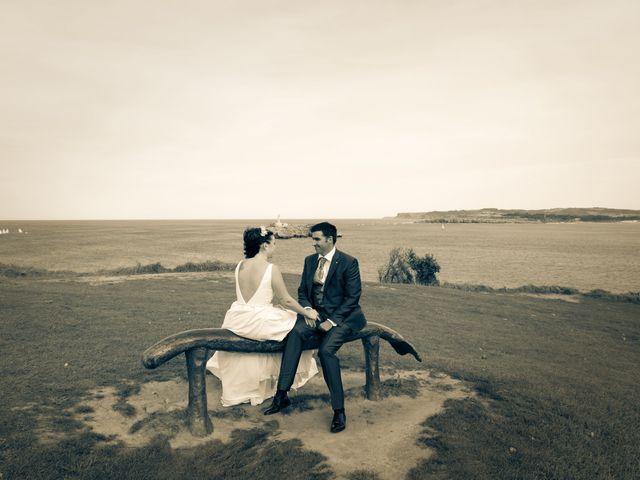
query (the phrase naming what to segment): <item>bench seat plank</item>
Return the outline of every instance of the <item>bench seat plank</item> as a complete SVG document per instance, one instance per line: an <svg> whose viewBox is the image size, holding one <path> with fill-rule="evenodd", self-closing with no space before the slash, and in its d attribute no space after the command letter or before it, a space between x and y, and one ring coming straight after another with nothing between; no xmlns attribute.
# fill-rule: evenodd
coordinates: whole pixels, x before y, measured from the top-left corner
<svg viewBox="0 0 640 480"><path fill-rule="evenodd" d="M283 352L285 342L271 341L259 341L243 338L226 329L218 328L204 328L184 331L167 337L145 350L142 357L142 364L149 369L156 368L172 358L193 348L204 348L212 350L252 353L268 353ZM350 337L347 342L372 336L377 336L389 342L396 352L401 355L412 354L419 362L423 361L413 345L403 338L400 334L385 326L370 321L366 327ZM317 349L320 341L305 342L303 349Z"/></svg>

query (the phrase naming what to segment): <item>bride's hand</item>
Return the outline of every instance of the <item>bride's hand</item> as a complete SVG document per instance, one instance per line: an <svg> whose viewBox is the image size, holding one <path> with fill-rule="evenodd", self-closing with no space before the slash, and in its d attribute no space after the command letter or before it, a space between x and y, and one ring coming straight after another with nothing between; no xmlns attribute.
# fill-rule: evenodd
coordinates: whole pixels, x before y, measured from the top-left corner
<svg viewBox="0 0 640 480"><path fill-rule="evenodd" d="M308 325L313 327L314 325L315 327L315 322L318 318L318 312L314 309L305 309L305 313L304 315Z"/></svg>

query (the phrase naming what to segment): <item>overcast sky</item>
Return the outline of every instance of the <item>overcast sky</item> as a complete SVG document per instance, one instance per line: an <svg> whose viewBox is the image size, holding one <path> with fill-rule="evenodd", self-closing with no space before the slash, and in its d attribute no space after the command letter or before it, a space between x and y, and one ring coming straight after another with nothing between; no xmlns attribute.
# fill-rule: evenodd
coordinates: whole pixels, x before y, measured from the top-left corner
<svg viewBox="0 0 640 480"><path fill-rule="evenodd" d="M252 1L64 0L58 1L0 0L0 219L231 218L329 218L393 216L398 212L477 208L536 208L591 206L639 209L640 143L640 2L636 0L522 0Z"/></svg>

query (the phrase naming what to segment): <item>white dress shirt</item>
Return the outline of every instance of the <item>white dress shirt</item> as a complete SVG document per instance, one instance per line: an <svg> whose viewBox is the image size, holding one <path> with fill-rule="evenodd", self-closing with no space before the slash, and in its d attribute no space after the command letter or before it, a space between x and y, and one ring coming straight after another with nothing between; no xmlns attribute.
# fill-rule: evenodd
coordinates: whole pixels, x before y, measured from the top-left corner
<svg viewBox="0 0 640 480"><path fill-rule="evenodd" d="M334 247L330 252L325 255L324 256L326 260L326 262L323 268L322 277L323 284L326 280L330 267L332 259L336 251L336 247ZM318 259L319 261L323 256L319 254Z"/></svg>

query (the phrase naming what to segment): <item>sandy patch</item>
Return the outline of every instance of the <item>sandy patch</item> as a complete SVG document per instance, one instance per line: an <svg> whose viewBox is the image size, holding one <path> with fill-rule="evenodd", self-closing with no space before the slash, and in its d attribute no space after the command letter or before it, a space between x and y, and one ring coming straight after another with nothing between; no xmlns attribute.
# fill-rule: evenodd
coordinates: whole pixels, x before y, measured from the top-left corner
<svg viewBox="0 0 640 480"><path fill-rule="evenodd" d="M522 293L522 295L538 298L557 300L561 300L570 303L580 303L581 299L581 295L574 295L552 294L548 294Z"/></svg>
<svg viewBox="0 0 640 480"><path fill-rule="evenodd" d="M426 372L403 372L402 377L415 377L419 382L418 395L414 398L405 395L387 398L376 402L358 398L351 398L346 400L347 430L338 434L330 434L329 427L333 413L329 405L323 404L314 410L283 416L279 420L282 439L300 438L307 448L320 452L328 458L328 462L340 479L355 470L373 470L383 479L394 479L401 478L422 459L429 457L434 452L416 443L423 429L421 424L425 419L442 411L444 402L448 398L463 398L470 393L459 383L447 377L436 379L430 378ZM355 385L363 385L362 373L348 380L355 380Z"/></svg>
<svg viewBox="0 0 640 480"><path fill-rule="evenodd" d="M270 402L254 407L248 405L226 408L220 405L220 383L217 378L207 374L208 406L214 429L213 434L205 438L194 438L185 427L183 413L187 403L187 382L179 380L143 384L139 393L128 398L126 402L136 410L134 415L127 417L117 410L118 398L114 389L104 388L94 391L91 398L82 403L81 408L90 412L75 415L95 432L110 436L132 446L143 446L158 434L172 435L171 444L174 448L192 447L216 439L227 443L233 430L264 426L266 422L277 421L279 426L274 435L276 440L300 439L308 449L322 453L339 478L345 478L347 474L356 470L373 470L383 479L401 478L422 459L432 455L431 450L416 443L423 429L420 425L425 419L442 411L445 400L462 398L472 395L462 383L441 374L432 376L424 371L395 373L392 377L401 381L407 380L417 385L415 398L405 395L391 396L379 402L368 401L359 394L364 381L364 372L344 371L343 377L346 395L347 429L339 434L331 434L328 428L333 414L330 405L321 397L328 392L320 374L301 389L290 396L295 404L304 401L305 409L291 408L287 413L266 417L261 412ZM392 376L383 374L383 380Z"/></svg>

